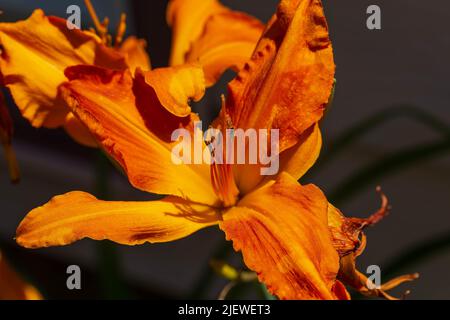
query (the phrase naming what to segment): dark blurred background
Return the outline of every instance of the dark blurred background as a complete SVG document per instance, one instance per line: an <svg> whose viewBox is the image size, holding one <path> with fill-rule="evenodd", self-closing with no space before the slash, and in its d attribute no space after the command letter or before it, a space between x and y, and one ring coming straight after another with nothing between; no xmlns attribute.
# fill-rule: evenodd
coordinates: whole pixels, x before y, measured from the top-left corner
<svg viewBox="0 0 450 320"><path fill-rule="evenodd" d="M379 265L385 279L400 273L420 272L422 278L401 288L412 288L411 299L450 299L450 161L448 137L442 127L450 125L450 39L449 35L450 3L445 0L420 1L416 0L377 1L355 0L339 1L323 0L335 52L337 86L333 105L322 125L324 137L324 152L320 162L302 181L316 183L347 215L364 217L377 209L380 202L374 188L380 184L392 203L392 214L376 226L367 230L368 246L358 263L362 272L371 264ZM213 227L174 243L129 247L83 240L71 246L27 251L18 247L13 240L16 226L29 210L44 203L54 195L73 190L97 191L98 167L104 168L97 152L80 146L70 140L62 130L33 129L19 114L16 108L11 106L16 128L14 144L22 170L22 182L18 185L9 185L3 158L0 163L0 246L14 266L39 288L47 298L182 298L191 297L216 298L225 282L216 276L209 285L207 274L209 258L220 254L240 268L238 254L223 255L223 233ZM167 66L170 47L170 31L165 22L166 1L93 0L99 17L109 16L114 27L122 10L128 14L128 32L147 39L153 67ZM73 3L82 7L82 23L85 27L93 25L81 1L0 0L1 22L27 18L35 8L43 8L47 14L66 17L66 8ZM150 199L149 195L133 190L124 177L107 167L108 198L121 200ZM266 22L276 8L277 0L223 0L224 5L250 13ZM219 94L225 92L225 84L233 75L229 72L196 109L212 118L219 108ZM66 267L72 263L82 267L82 290L69 291L66 287ZM382 29L371 31L366 28L366 8L372 4L380 5L382 12ZM347 131L359 123L368 131L354 135ZM256 296L250 289L243 294L247 297Z"/></svg>

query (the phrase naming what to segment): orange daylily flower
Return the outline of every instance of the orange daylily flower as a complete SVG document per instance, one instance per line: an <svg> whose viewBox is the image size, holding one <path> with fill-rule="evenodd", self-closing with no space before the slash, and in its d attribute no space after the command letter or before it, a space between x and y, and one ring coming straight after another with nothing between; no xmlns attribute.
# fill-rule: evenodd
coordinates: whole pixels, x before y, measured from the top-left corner
<svg viewBox="0 0 450 320"><path fill-rule="evenodd" d="M238 72L253 53L254 48L264 29L264 25L259 20L244 13L231 10L224 6L217 0L170 0L167 11L167 22L173 28L172 47L170 62L171 66L187 63L198 62L204 68L206 83L208 87L215 83L226 69L231 68Z"/></svg>
<svg viewBox="0 0 450 320"><path fill-rule="evenodd" d="M46 204L31 211L18 226L16 238L20 245L30 248L65 245L84 238L99 240L107 239L127 245L173 241L187 236L203 228L217 225L233 243L235 250L242 252L245 264L266 284L269 291L282 299L348 299L349 295L341 280L362 290L361 282L356 281L356 269L347 270L348 261L354 263L355 253L361 250L360 241L362 228L376 221L373 217L348 227L353 220L346 218L328 202L321 190L313 185L301 185L297 181L316 161L322 145L318 122L322 117L333 87L335 66L326 20L320 0L282 0L275 15L266 27L252 56L229 86L229 94L213 127L223 130L229 128L280 129L280 173L274 176L259 175L260 165L200 164L173 164L170 153L176 142L171 142L171 134L175 129L184 128L192 133L198 116L192 113L187 101L201 99L207 85L201 65L185 64L148 71L115 70L89 65L69 67L64 72L69 81L60 86L60 94L72 112L89 130L105 151L120 164L133 186L148 192L166 195L162 200L143 202L101 201L89 194L77 191L54 197ZM180 45L182 55L188 51L189 35L180 30L185 46ZM205 1L207 5L220 11L217 2ZM173 0L170 12L175 12L176 4L183 6L181 2Z"/></svg>
<svg viewBox="0 0 450 320"><path fill-rule="evenodd" d="M42 296L36 288L26 282L10 267L1 251L0 252L0 300L41 300Z"/></svg>
<svg viewBox="0 0 450 320"><path fill-rule="evenodd" d="M71 113L64 101L59 95L58 87L67 80L64 75L64 69L72 65L85 64L122 70L139 67L146 69L150 68L149 60L145 52L145 42L132 37L128 38L122 43L117 43L115 48L109 47L102 38L93 32L67 28L65 19L51 16L46 16L42 10L38 9L26 20L13 23L0 23L0 71L4 81L3 85L9 88L16 104L25 118L35 127L57 128L62 126L79 143L92 147L96 146L95 142L89 132ZM125 21L122 21L119 32L123 34Z"/></svg>

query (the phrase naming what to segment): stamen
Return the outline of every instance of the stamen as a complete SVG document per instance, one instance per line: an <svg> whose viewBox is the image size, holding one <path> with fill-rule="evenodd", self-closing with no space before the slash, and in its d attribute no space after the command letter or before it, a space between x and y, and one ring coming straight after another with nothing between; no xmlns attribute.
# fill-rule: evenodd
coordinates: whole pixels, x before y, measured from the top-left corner
<svg viewBox="0 0 450 320"><path fill-rule="evenodd" d="M112 36L110 34L106 34L104 42L107 46L111 46L112 44Z"/></svg>
<svg viewBox="0 0 450 320"><path fill-rule="evenodd" d="M353 229L362 231L365 227L371 226L377 223L382 220L386 216L387 216L392 208L389 204L388 198L382 191L380 186L377 186L376 190L379 194L381 198L381 205L379 209L375 213L371 214L368 218L348 218L347 221Z"/></svg>
<svg viewBox="0 0 450 320"><path fill-rule="evenodd" d="M378 289L376 289L372 290L368 289L369 295L373 295L383 297L386 299L391 300L401 300L405 299L407 295L409 295L411 291L410 290L406 290L399 299L387 293L387 291L388 291L396 287L405 282L408 282L413 281L419 278L419 274L417 273L413 273L415 274L409 274L400 276L391 280L384 284Z"/></svg>
<svg viewBox="0 0 450 320"><path fill-rule="evenodd" d="M392 289L405 282L409 282L415 280L419 278L419 273L413 273L415 274L410 274L404 275L394 278L382 285L380 289L384 291L388 291Z"/></svg>
<svg viewBox="0 0 450 320"><path fill-rule="evenodd" d="M222 201L226 207L233 204L235 203L233 201L229 199L228 191L229 191L228 183L229 183L226 170L224 170L224 169L226 165L218 164L213 163L215 164L212 164L213 178L217 180L214 183L216 189L215 190L216 193Z"/></svg>
<svg viewBox="0 0 450 320"><path fill-rule="evenodd" d="M211 173L211 182L214 190L216 194L218 194L218 190L220 190L220 188L218 184L218 180L217 169L216 170L215 166L211 165L210 171Z"/></svg>
<svg viewBox="0 0 450 320"><path fill-rule="evenodd" d="M235 183L233 169L232 165L226 163L224 164L220 164L213 162L210 166L212 185L216 194L222 202L225 208L235 204L239 195L239 191ZM225 102L225 98L222 94L221 98L222 100L222 106L219 117L220 121L215 124L215 128L219 130L224 131L233 127L230 117L226 113ZM222 156L222 160L226 162L227 156L226 149L228 148L224 145L220 145L223 149ZM214 160L215 150L211 150L211 154ZM213 138L211 141L205 144L209 145L214 142Z"/></svg>
<svg viewBox="0 0 450 320"><path fill-rule="evenodd" d="M109 18L107 17L106 16L103 20L102 24L101 22L102 28L103 28L105 33L104 35L104 39L103 41L106 45L111 46L112 42L112 38L110 34L108 34Z"/></svg>
<svg viewBox="0 0 450 320"><path fill-rule="evenodd" d="M120 17L120 21L117 28L115 40L115 46L118 47L121 43L126 30L126 14L124 13L122 13Z"/></svg>
<svg viewBox="0 0 450 320"><path fill-rule="evenodd" d="M361 218L362 222L361 228L364 228L368 226L371 226L377 223L382 220L385 216L387 216L392 208L389 204L388 198L387 197L382 191L381 187L377 185L376 190L376 192L380 195L381 199L381 205L379 209L374 213L369 216L368 218L362 219Z"/></svg>
<svg viewBox="0 0 450 320"><path fill-rule="evenodd" d="M109 18L107 17L105 17L102 22L101 24L103 29L106 31L108 29L109 23Z"/></svg>
<svg viewBox="0 0 450 320"><path fill-rule="evenodd" d="M108 22L110 21L106 19L101 23L91 2L91 0L84 0L85 4L93 22L98 34L102 40L102 41L106 42L107 26Z"/></svg>
<svg viewBox="0 0 450 320"><path fill-rule="evenodd" d="M383 192L380 186L376 186L376 192L380 195L381 199L381 206L379 210L378 210L367 219L367 224L369 225L373 225L377 223L382 220L385 216L389 214L389 213L392 208L390 205L387 197Z"/></svg>
<svg viewBox="0 0 450 320"><path fill-rule="evenodd" d="M342 257L340 261L340 267L339 276L340 280L352 287L365 296L378 297L384 298L390 300L399 300L399 299L388 294L387 292L405 282L413 281L419 277L418 273L403 275L389 281L376 288L373 282L364 274L358 271L355 264L356 255L355 253L351 253L346 256ZM402 296L403 299L408 294L408 290Z"/></svg>
<svg viewBox="0 0 450 320"><path fill-rule="evenodd" d="M224 207L232 206L236 203L239 191L235 183L232 168L232 166L228 164L222 164L212 163L210 167L211 173L211 180L213 188L216 194L222 202Z"/></svg>

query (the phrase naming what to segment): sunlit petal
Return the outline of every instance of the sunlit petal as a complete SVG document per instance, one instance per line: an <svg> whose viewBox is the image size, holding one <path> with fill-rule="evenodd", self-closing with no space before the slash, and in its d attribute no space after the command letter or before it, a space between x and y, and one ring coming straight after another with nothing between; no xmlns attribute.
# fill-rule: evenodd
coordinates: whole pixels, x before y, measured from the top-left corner
<svg viewBox="0 0 450 320"><path fill-rule="evenodd" d="M23 280L11 267L6 260L6 259L0 250L0 300L41 300L42 296L37 289L28 283Z"/></svg>
<svg viewBox="0 0 450 320"><path fill-rule="evenodd" d="M300 179L315 163L320 153L322 143L321 134L318 124L316 124L302 133L298 142L292 147L279 154L279 168L276 174L280 172L286 172L296 179ZM235 174L237 183L242 194L245 194L253 190L257 185L262 184L275 177L273 176L262 176L260 172L263 165L259 164L254 165L248 164L242 165L235 165Z"/></svg>
<svg viewBox="0 0 450 320"><path fill-rule="evenodd" d="M217 199L210 185L209 166L205 164L189 165L185 164L175 165L172 160L172 149L175 142L171 142L171 134L174 129L181 128L192 130L193 115L185 117L177 117L167 111L160 103L155 92L145 81L143 77L132 79L130 72L116 71L89 66L78 66L66 69L66 74L71 81L63 85L61 89L66 100L72 111L88 128L102 146L123 168L132 184L136 187L149 192L175 195L211 205L215 203Z"/></svg>
<svg viewBox="0 0 450 320"><path fill-rule="evenodd" d="M213 85L221 76L226 69L231 68L236 71L240 70L244 64L251 56L264 29L264 25L257 19L243 13L234 11L225 11L213 15L206 21L204 30L200 37L193 41L191 48L186 56L186 62L197 62L203 67L205 74L207 87Z"/></svg>
<svg viewBox="0 0 450 320"><path fill-rule="evenodd" d="M236 207L231 209L223 215L223 220L220 224L220 228L225 231L228 240L232 240L235 249L242 251L245 263L249 268L257 273L260 280L266 284L270 292L282 299L332 299L336 298L332 290L339 267L338 256L332 245L330 233L327 226L327 200L321 191L313 185L302 186L294 179L287 174L282 174L276 181L272 182L248 195L241 200Z"/></svg>
<svg viewBox="0 0 450 320"><path fill-rule="evenodd" d="M243 129L252 128L260 129L272 128L280 130L280 151L294 146L301 138L302 133L321 118L325 107L329 99L333 84L335 68L331 43L329 39L327 24L321 2L317 0L282 0L279 6L277 13L271 21L259 42L251 60L244 67L237 77L229 85L229 94L226 105L227 113L230 117L234 127Z"/></svg>
<svg viewBox="0 0 450 320"><path fill-rule="evenodd" d="M199 37L203 31L204 26L209 17L213 14L229 10L221 4L218 0L171 0L168 5L167 10L167 22L172 28L172 47L170 61L171 66L182 64L185 62L185 55L189 50L193 41Z"/></svg>
<svg viewBox="0 0 450 320"><path fill-rule="evenodd" d="M136 38L135 36L130 36L120 45L120 51L126 55L127 64L133 72L138 68L145 70L151 70L151 62L146 50L147 44L145 40Z"/></svg>
<svg viewBox="0 0 450 320"><path fill-rule="evenodd" d="M191 109L188 103L191 99L198 102L204 95L205 91L205 78L201 67L197 65L189 64L166 68L160 68L145 72L137 72L145 78L145 82L154 90L160 103L171 113L179 117L185 117L191 114Z"/></svg>
<svg viewBox="0 0 450 320"><path fill-rule="evenodd" d="M72 112L69 112L66 117L64 124L64 128L69 135L77 142L85 146L93 147L97 147L98 145L94 137L90 132L86 126L76 118Z"/></svg>
<svg viewBox="0 0 450 320"><path fill-rule="evenodd" d="M23 116L29 120L33 126L57 127L63 124L69 110L58 95L58 86L65 81L64 69L70 65L85 64L95 64L99 66L120 69L126 68L125 60L122 54L101 44L101 40L92 33L79 30L68 30L65 19L54 17L47 17L42 10L38 9L26 20L13 23L0 23L0 42L2 49L0 60L0 70L3 75L5 84L11 91L13 97Z"/></svg>
<svg viewBox="0 0 450 320"><path fill-rule="evenodd" d="M154 243L171 241L185 237L201 229L217 223L217 217L214 211L210 207L194 204L182 199L173 197L157 201L137 202L102 201L87 193L76 191L52 198L47 204L33 210L26 216L17 229L16 240L20 245L29 248L33 248L65 245L84 238L90 238L96 240L108 239L122 244L135 245L147 242Z"/></svg>

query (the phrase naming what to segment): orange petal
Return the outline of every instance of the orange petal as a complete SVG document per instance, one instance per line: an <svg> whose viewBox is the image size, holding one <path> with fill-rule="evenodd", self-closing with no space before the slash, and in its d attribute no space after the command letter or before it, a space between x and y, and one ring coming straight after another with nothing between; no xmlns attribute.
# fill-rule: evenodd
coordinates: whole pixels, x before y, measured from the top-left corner
<svg viewBox="0 0 450 320"><path fill-rule="evenodd" d="M209 165L175 165L172 161L172 149L175 143L169 140L174 129L185 127L191 129L193 115L182 118L173 115L163 108L158 100L154 90L146 84L141 74L133 81L130 72L116 71L89 66L77 66L66 69L66 74L71 81L60 87L64 97L74 113L89 129L99 143L123 168L132 184L136 187L149 192L175 195L188 198L193 201L214 205L217 199L210 185Z"/></svg>
<svg viewBox="0 0 450 320"><path fill-rule="evenodd" d="M47 204L33 210L26 216L17 229L16 239L17 243L24 247L31 248L66 245L84 238L90 238L96 240L108 239L121 244L134 245L141 244L146 242L155 243L173 241L187 236L202 228L217 224L217 217L215 213L210 207L194 204L179 198L169 197L159 201L137 202L102 201L87 193L76 191L52 198Z"/></svg>
<svg viewBox="0 0 450 320"><path fill-rule="evenodd" d="M299 140L296 145L286 150L280 154L280 171L285 171L298 180L313 166L320 154L322 143L322 138L319 126L317 123L302 133Z"/></svg>
<svg viewBox="0 0 450 320"><path fill-rule="evenodd" d="M263 187L244 197L237 206L224 213L220 227L226 234L227 239L232 240L235 250L241 250L247 267L256 272L260 280L266 284L270 292L282 299L332 299L336 298L332 290L339 267L339 261L338 256L332 245L330 233L327 227L327 200L321 191L313 185L301 186L297 181L284 172L278 179L267 184Z"/></svg>
<svg viewBox="0 0 450 320"><path fill-rule="evenodd" d="M321 118L325 107L329 99L333 84L335 68L331 43L329 38L326 20L320 0L282 0L278 8L277 14L271 21L259 42L251 60L244 67L235 79L229 85L229 96L226 104L227 112L230 116L234 127L243 129L252 128L258 129L272 128L280 130L280 152L295 145L301 138L302 133Z"/></svg>
<svg viewBox="0 0 450 320"><path fill-rule="evenodd" d="M0 142L3 147L10 177L11 182L15 183L19 181L20 177L20 172L15 153L12 147L13 124L8 110L0 86Z"/></svg>
<svg viewBox="0 0 450 320"><path fill-rule="evenodd" d="M172 28L172 45L170 61L171 66L182 64L185 62L185 55L189 50L193 41L201 35L205 24L208 19L212 14L228 10L217 0L171 0L168 5L167 10L167 22Z"/></svg>
<svg viewBox="0 0 450 320"><path fill-rule="evenodd" d="M31 285L27 283L10 267L1 251L0 253L0 300L41 300L42 298L41 294Z"/></svg>
<svg viewBox="0 0 450 320"><path fill-rule="evenodd" d="M351 300L351 297L344 285L341 281L337 280L335 283L335 284L332 289L333 292L337 298L337 299L342 300Z"/></svg>
<svg viewBox="0 0 450 320"><path fill-rule="evenodd" d="M279 168L278 172L287 172L298 181L313 165L316 161L320 153L322 143L321 134L318 124L315 124L302 133L299 140L296 145L282 152L279 156ZM260 172L261 166L260 164L253 165L249 164L243 165L235 165L235 177L241 194L245 194L252 191L257 185L265 183L275 177L271 176L262 176Z"/></svg>
<svg viewBox="0 0 450 320"><path fill-rule="evenodd" d="M13 97L23 116L29 120L33 126L57 127L63 124L69 109L58 96L58 86L65 81L64 70L67 66L81 64L94 64L104 67L120 69L126 68L125 60L122 54L101 44L101 40L92 33L79 30L69 30L66 25L66 19L45 16L43 11L38 9L26 20L13 23L0 23L0 44L2 48L0 59L0 69L4 78L5 85L10 88Z"/></svg>
<svg viewBox="0 0 450 320"><path fill-rule="evenodd" d="M192 46L186 57L186 62L194 62L198 61L203 67L205 74L207 87L218 81L224 71L229 68L238 71L242 68L245 62L250 58L261 35L264 29L264 25L257 19L240 12L230 11L225 11L213 15L206 21L203 33L199 38L193 41Z"/></svg>
<svg viewBox="0 0 450 320"><path fill-rule="evenodd" d="M69 112L66 117L64 125L64 128L66 131L76 142L85 146L94 148L98 146L96 141L94 137L86 127L86 126L77 119L72 112Z"/></svg>
<svg viewBox="0 0 450 320"><path fill-rule="evenodd" d="M139 39L133 36L130 36L121 44L120 51L126 55L127 63L133 73L138 67L144 70L151 70L151 62L146 50L147 44L144 39Z"/></svg>
<svg viewBox="0 0 450 320"><path fill-rule="evenodd" d="M185 117L191 114L191 109L188 103L191 99L198 102L204 95L205 91L205 80L202 68L192 64L188 64L166 68L160 68L145 72L137 72L145 77L145 81L155 92L160 103L171 113L179 117Z"/></svg>

